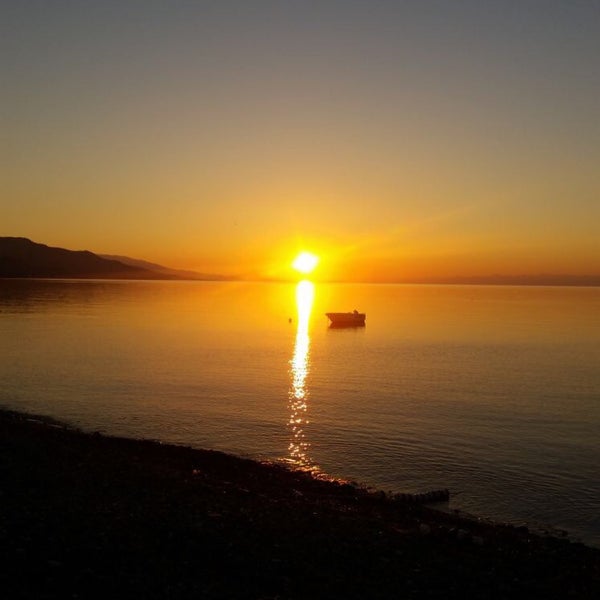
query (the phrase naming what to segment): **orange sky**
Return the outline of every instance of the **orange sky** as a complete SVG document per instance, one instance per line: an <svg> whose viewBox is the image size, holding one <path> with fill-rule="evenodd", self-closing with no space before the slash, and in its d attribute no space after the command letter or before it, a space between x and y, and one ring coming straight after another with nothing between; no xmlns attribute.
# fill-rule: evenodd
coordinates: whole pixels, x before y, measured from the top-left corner
<svg viewBox="0 0 600 600"><path fill-rule="evenodd" d="M8 143L3 153L0 235L24 236L49 245L142 258L174 267L253 278L283 276L297 250L308 248L322 256L317 276L323 279L385 281L464 275L544 273L600 274L600 9L596 3L461 2L377 3L335 1L315 4L273 2L176 3L123 1L84 5L58 0L50 4L15 3L6 10L6 50L0 58L5 80L1 93Z"/></svg>

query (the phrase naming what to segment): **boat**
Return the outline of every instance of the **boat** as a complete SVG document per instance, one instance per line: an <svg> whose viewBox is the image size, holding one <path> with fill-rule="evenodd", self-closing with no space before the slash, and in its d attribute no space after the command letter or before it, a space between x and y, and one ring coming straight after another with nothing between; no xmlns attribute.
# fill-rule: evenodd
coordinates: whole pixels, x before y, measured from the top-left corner
<svg viewBox="0 0 600 600"><path fill-rule="evenodd" d="M356 310L350 312L331 312L325 313L331 322L329 327L360 327L365 325L366 313L360 313Z"/></svg>

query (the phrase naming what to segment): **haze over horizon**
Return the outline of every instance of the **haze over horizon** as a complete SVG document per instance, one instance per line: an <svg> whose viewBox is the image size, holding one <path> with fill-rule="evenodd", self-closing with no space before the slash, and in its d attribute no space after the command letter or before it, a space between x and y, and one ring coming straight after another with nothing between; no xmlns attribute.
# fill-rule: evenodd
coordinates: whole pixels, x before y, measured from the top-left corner
<svg viewBox="0 0 600 600"><path fill-rule="evenodd" d="M554 273L574 275L600 275L600 3L507 1L413 2L334 0L316 3L283 1L160 2L156 0L85 2L23 0L2 3L3 126L8 143L4 146L0 236L23 236L51 246L134 257L177 268L234 276L267 278L285 276L292 257L305 248L322 257L316 279L396 281L413 278Z"/></svg>

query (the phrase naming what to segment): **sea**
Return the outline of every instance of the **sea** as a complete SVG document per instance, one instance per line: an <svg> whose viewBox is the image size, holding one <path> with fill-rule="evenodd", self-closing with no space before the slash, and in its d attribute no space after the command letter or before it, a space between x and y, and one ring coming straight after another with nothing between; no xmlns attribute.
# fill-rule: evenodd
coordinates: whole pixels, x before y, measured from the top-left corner
<svg viewBox="0 0 600 600"><path fill-rule="evenodd" d="M438 507L549 532L600 547L600 288L358 284L213 282L181 281L19 280L0 280L0 407L49 416L85 430L214 449L260 460L280 462L325 477L337 478L393 493L450 489L450 502ZM365 327L331 329L325 312L357 310L367 314Z"/></svg>

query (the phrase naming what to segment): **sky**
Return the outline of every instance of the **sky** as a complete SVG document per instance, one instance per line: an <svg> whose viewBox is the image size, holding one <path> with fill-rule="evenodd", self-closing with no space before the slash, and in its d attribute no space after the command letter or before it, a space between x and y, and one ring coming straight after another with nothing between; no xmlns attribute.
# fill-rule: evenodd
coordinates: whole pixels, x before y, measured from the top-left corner
<svg viewBox="0 0 600 600"><path fill-rule="evenodd" d="M284 276L296 252L304 248L321 256L318 277L337 280L386 281L492 274L600 274L600 1L596 0L393 0L256 0L181 1L4 0L0 5L0 117L2 121L0 235L26 237L47 245L141 258L173 267L252 278Z"/></svg>

